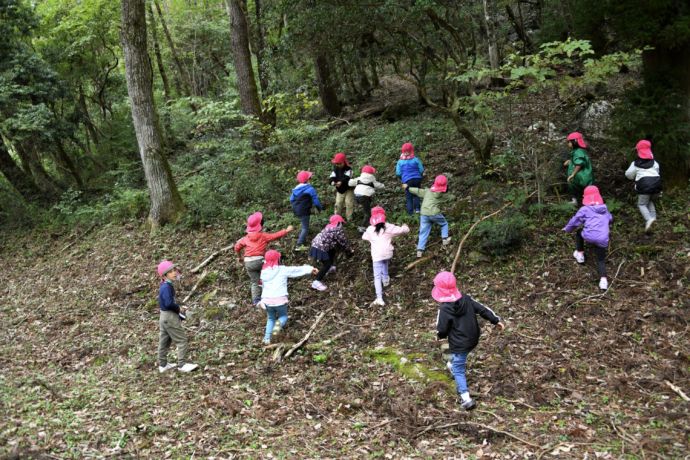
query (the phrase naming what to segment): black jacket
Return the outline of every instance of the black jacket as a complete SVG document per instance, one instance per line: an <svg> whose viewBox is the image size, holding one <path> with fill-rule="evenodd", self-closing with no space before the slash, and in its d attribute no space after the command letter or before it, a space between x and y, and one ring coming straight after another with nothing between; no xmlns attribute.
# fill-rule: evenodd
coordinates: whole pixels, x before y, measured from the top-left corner
<svg viewBox="0 0 690 460"><path fill-rule="evenodd" d="M471 298L470 296L464 294L461 298L455 302L451 303L442 303L439 307L437 321L437 333L439 339L448 338L449 344L449 352L455 353L469 352L475 348L478 343L481 331L476 316L478 314L493 324L497 324L500 320L500 317L496 316L492 310Z"/></svg>
<svg viewBox="0 0 690 460"><path fill-rule="evenodd" d="M661 177L659 175L651 173L650 175L646 174L635 182L635 187L637 194L656 194L662 191ZM642 169L653 169L655 161L654 159L639 159L639 158L634 161L635 167Z"/></svg>
<svg viewBox="0 0 690 460"><path fill-rule="evenodd" d="M341 182L341 185L336 187L337 193L344 193L348 191L351 187L349 187L349 180L352 179L352 168L346 164L345 166L341 167L334 166L331 174L329 178L329 183L334 184L337 182Z"/></svg>

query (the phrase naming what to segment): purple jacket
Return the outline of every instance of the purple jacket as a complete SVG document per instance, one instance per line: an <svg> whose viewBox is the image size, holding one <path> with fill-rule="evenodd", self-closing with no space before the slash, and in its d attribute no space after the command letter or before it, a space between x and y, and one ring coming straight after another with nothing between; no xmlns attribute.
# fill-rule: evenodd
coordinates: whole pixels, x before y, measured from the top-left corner
<svg viewBox="0 0 690 460"><path fill-rule="evenodd" d="M602 247L607 247L609 243L609 225L613 219L606 206L606 205L598 205L582 206L574 216L570 220L563 230L567 232L571 232L581 226L585 226L582 232L583 239L587 242Z"/></svg>

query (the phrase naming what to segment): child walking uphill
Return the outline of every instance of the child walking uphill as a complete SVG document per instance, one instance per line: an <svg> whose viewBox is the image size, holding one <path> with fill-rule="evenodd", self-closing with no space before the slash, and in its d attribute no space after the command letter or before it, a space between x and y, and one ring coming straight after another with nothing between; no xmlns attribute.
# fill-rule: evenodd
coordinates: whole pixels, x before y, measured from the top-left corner
<svg viewBox="0 0 690 460"><path fill-rule="evenodd" d="M175 291L173 285L173 280L179 279L180 273L177 267L170 261L164 260L157 267L158 274L161 278L158 297L160 312L160 317L159 321L160 333L158 352L159 364L159 372L163 373L176 367L180 372L190 372L196 369L198 365L185 362L187 350L187 335L181 324L182 314L186 310L175 303ZM172 342L177 346L178 364L167 362L167 355Z"/></svg>
<svg viewBox="0 0 690 460"><path fill-rule="evenodd" d="M386 222L386 217L385 210L380 207L373 208L369 226L363 235L362 239L371 243L371 255L373 264L374 282L376 298L370 306L384 306L383 293L383 288L390 284L390 279L388 271L389 263L392 258L394 250L392 243L393 238L410 232L407 225L399 226L392 224Z"/></svg>
<svg viewBox="0 0 690 460"><path fill-rule="evenodd" d="M572 132L567 137L568 144L571 149L570 158L563 163L567 168L567 177L568 187L572 197L573 204L578 205L585 187L594 183L591 161L587 153L588 147L581 133L577 132Z"/></svg>
<svg viewBox="0 0 690 460"><path fill-rule="evenodd" d="M270 344L272 335L281 332L288 320L288 279L319 273L314 267L308 265L298 266L289 266L279 265L281 255L278 251L270 250L265 254L265 261L262 268L261 275L261 279L263 286L261 301L266 309L267 319L263 341L264 344Z"/></svg>
<svg viewBox="0 0 690 460"><path fill-rule="evenodd" d="M266 250L269 243L283 237L293 230L292 224L283 230L273 233L266 233L262 232L263 226L263 216L261 212L254 212L247 220L247 224L246 229L247 235L236 242L234 249L238 255L240 263L243 263L250 280L250 285L252 304L257 305L261 297L261 286L259 285L260 275ZM244 256L240 254L244 248Z"/></svg>
<svg viewBox="0 0 690 460"><path fill-rule="evenodd" d="M652 225L656 220L656 213L654 201L662 189L659 164L655 161L651 148L651 142L647 140L640 140L636 146L638 157L626 170L625 175L628 179L635 181L635 189L638 195L638 208L645 221L645 232L650 231Z"/></svg>
<svg viewBox="0 0 690 460"><path fill-rule="evenodd" d="M307 251L306 240L308 234L311 211L312 207L316 207L317 211L322 211L323 208L314 187L308 183L313 174L308 171L299 171L296 177L298 184L291 193L290 200L295 216L299 218L301 223L301 228L296 245L295 251Z"/></svg>
<svg viewBox="0 0 690 460"><path fill-rule="evenodd" d="M468 354L475 348L478 343L481 332L476 316L478 314L502 330L505 328L499 317L489 308L476 301L466 294L462 294L457 288L456 278L452 273L445 271L436 275L432 292L432 298L440 304L437 315L437 339L448 339L451 356L449 363L449 368L454 377L461 407L468 411L476 408L476 403L471 399L466 379L466 365Z"/></svg>
<svg viewBox="0 0 690 460"><path fill-rule="evenodd" d="M373 196L375 193L376 189L383 188L385 185L377 181L375 175L376 171L371 165L365 165L361 170L360 176L349 181L349 186L354 187L355 200L362 206L363 214L361 224L358 228L359 233L364 233L369 223L371 215L371 207Z"/></svg>
<svg viewBox="0 0 690 460"><path fill-rule="evenodd" d="M335 154L331 162L334 166L329 178L329 183L335 187L336 191L335 210L335 214L343 215L343 205L346 211L345 217L348 222L352 219L355 198L353 189L349 184L350 179L352 179L352 169L346 157L345 153L340 152Z"/></svg>
<svg viewBox="0 0 690 460"><path fill-rule="evenodd" d="M447 193L447 179L445 175L440 175L435 178L434 183L431 188L427 189L408 187L406 183L401 186L414 195L418 196L423 198L421 208L419 237L416 257L421 258L425 250L429 235L433 224L441 225L441 235L444 246L448 245L452 239L448 236L449 230L448 223L441 211L440 206L452 200L453 196Z"/></svg>
<svg viewBox="0 0 690 460"><path fill-rule="evenodd" d="M424 168L420 160L414 154L414 146L410 143L404 143L401 148L401 154L396 166L396 175L401 178L401 182L409 187L419 188L421 184ZM409 215L420 212L420 198L406 190L406 209Z"/></svg>
<svg viewBox="0 0 690 460"><path fill-rule="evenodd" d="M608 290L608 284L605 263L609 241L609 226L613 219L606 206L596 186L589 186L585 188L582 201L583 205L563 229L567 233L577 229L575 236L576 248L573 255L578 264L584 264L585 260L584 247L585 242L592 244L597 258L597 266L600 277L599 286L600 290Z"/></svg>
<svg viewBox="0 0 690 460"><path fill-rule="evenodd" d="M324 291L328 288L322 281L327 274L335 272L336 268L335 266L337 253L342 250L352 254L352 250L343 228L344 220L341 216L336 214L330 217L329 222L319 234L312 240L309 256L315 260L321 263L321 267L311 287L319 291Z"/></svg>

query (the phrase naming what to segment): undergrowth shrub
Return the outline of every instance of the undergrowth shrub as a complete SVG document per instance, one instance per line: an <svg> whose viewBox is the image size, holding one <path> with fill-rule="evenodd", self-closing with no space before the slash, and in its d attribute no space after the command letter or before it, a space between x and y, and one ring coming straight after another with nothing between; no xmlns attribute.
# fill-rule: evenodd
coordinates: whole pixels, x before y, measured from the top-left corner
<svg viewBox="0 0 690 460"><path fill-rule="evenodd" d="M494 256L503 256L520 247L526 235L529 222L526 216L520 213L514 213L503 218L497 219L489 219L478 224L476 230L476 236L479 241L479 247L480 251L486 254Z"/></svg>

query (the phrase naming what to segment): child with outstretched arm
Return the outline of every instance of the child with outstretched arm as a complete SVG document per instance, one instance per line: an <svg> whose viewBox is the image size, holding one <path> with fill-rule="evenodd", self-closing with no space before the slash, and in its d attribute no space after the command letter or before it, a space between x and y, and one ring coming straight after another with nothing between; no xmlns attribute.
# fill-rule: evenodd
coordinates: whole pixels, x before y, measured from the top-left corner
<svg viewBox="0 0 690 460"><path fill-rule="evenodd" d="M234 249L237 254L239 259L239 263L243 264L250 280L250 285L252 304L256 306L260 300L261 296L261 288L259 281L265 253L268 245L272 241L282 238L294 229L292 225L284 229L274 233L268 233L262 232L263 228L263 214L260 212L256 212L248 217L246 229L247 235L236 242ZM241 254L244 249L244 255Z"/></svg>
<svg viewBox="0 0 690 460"><path fill-rule="evenodd" d="M441 228L441 236L444 247L449 244L451 240L449 236L449 226L447 220L441 212L441 205L450 202L455 198L452 195L447 193L448 182L446 176L440 175L435 178L434 183L429 189L410 187L406 184L402 184L402 188L417 196L422 197L422 202L420 214L420 224L419 237L416 254L417 258L421 258L425 250L426 246L433 224L438 224Z"/></svg>
<svg viewBox="0 0 690 460"><path fill-rule="evenodd" d="M295 216L300 218L301 228L294 251L306 251L308 248L306 244L312 207L322 212L323 208L316 191L309 181L312 176L311 171L299 171L296 177L298 184L291 193L290 200Z"/></svg>
<svg viewBox="0 0 690 460"><path fill-rule="evenodd" d="M491 309L476 301L466 294L462 294L457 288L456 278L452 273L445 271L436 275L432 292L432 298L439 303L437 317L437 339L448 339L451 361L447 364L454 377L461 407L468 411L476 408L476 403L470 396L469 390L466 379L466 364L469 353L477 346L481 332L477 319L478 314L502 330L504 326L500 319Z"/></svg>

